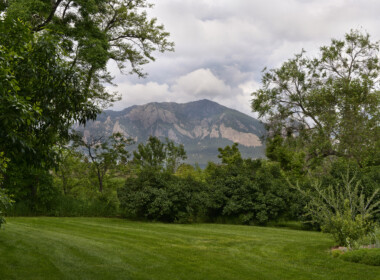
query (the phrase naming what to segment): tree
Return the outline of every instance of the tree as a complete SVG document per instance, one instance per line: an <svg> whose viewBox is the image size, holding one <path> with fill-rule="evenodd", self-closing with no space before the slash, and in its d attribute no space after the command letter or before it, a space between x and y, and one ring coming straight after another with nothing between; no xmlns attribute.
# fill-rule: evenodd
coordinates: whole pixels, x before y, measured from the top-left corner
<svg viewBox="0 0 380 280"><path fill-rule="evenodd" d="M224 148L218 148L219 153L220 153L217 157L221 159L223 164L232 165L230 166L234 165L239 166L243 164L243 160L241 156L241 154L238 147L238 143L234 143L232 146L228 146L228 145Z"/></svg>
<svg viewBox="0 0 380 280"><path fill-rule="evenodd" d="M75 147L71 146L67 147L62 147L61 152L60 161L58 167L54 171L54 175L60 180L56 180L55 184L62 186L62 191L65 196L72 194L72 190L81 185L89 185L88 181L88 166L87 168L88 162L85 162L85 156L81 152L77 151Z"/></svg>
<svg viewBox="0 0 380 280"><path fill-rule="evenodd" d="M139 143L137 150L133 152L133 162L139 169L150 168L159 171L166 169L170 173L174 173L178 167L181 160L186 159L186 153L182 144L176 146L173 141L166 139L166 143L162 142L156 137L150 136L146 144Z"/></svg>
<svg viewBox="0 0 380 280"><path fill-rule="evenodd" d="M358 31L352 31L346 35L344 40L332 40L331 45L322 47L320 56L316 58L308 58L303 51L277 69L265 70L262 80L263 84L262 88L253 93L252 109L268 122L269 137L275 137L280 136L286 140L282 144L291 150L304 153L304 159L309 166L314 162L318 162L328 157L337 157L355 161L361 166L379 164L380 114L379 106L380 102L379 81L380 83L379 44L371 42L368 34L363 34Z"/></svg>
<svg viewBox="0 0 380 280"><path fill-rule="evenodd" d="M5 152L13 168L8 169L15 171L18 166L26 166L32 170L25 169L21 172L37 174L34 169L48 170L60 159L53 146L58 144L62 145L69 139L70 129L74 123L84 124L89 120L93 120L104 107L117 99L116 95L105 90L104 83L112 81L106 66L110 60L116 61L120 69L126 68L129 62L131 72L143 77L142 65L154 60L153 53L157 50L162 52L173 50L173 44L167 40L169 33L165 32L163 25L158 25L156 19L149 19L145 9L152 7L143 0L98 0L94 1L74 0L11 0L0 2L0 151ZM15 183L11 176L16 174L6 175L5 186ZM30 186L30 195L36 194L36 182ZM34 181L38 182L38 176L34 176Z"/></svg>
<svg viewBox="0 0 380 280"><path fill-rule="evenodd" d="M0 149L10 161L4 181L4 188L13 188L20 183L25 188L21 197L15 197L15 199L24 199L28 196L34 202L41 176L46 177L49 168L53 166L58 159L59 155L54 147L59 144L65 143L69 138L69 130L74 122L84 123L89 119L95 118L100 109L91 99L91 95L86 93L82 75L61 56L62 50L59 41L48 33L35 34L29 25L17 20L8 19L0 21ZM27 178L29 186L17 179L22 177Z"/></svg>
<svg viewBox="0 0 380 280"><path fill-rule="evenodd" d="M86 150L87 155L95 171L98 181L99 192L103 191L104 178L108 171L118 163L125 164L127 161L130 153L126 150L127 146L133 144L133 140L129 138L125 138L121 133L115 133L107 138L109 139L104 139L104 136L96 137L87 140L82 138L77 138L76 141L77 145L84 147Z"/></svg>
<svg viewBox="0 0 380 280"><path fill-rule="evenodd" d="M100 98L107 102L112 95L106 92L103 85L104 82L111 82L112 78L107 71L107 63L112 59L122 71L128 68L130 73L135 73L139 76L144 76L142 65L154 60L153 53L157 50L161 52L172 51L174 44L168 40L169 33L165 31L163 25L157 24L157 19L148 17L146 10L154 6L145 0L99 0L95 1L79 0L9 0L3 8L6 17L14 19L18 18L31 24L34 32L42 33L48 31L53 33L65 47L66 57L72 65L80 69L89 91L93 91L94 98Z"/></svg>

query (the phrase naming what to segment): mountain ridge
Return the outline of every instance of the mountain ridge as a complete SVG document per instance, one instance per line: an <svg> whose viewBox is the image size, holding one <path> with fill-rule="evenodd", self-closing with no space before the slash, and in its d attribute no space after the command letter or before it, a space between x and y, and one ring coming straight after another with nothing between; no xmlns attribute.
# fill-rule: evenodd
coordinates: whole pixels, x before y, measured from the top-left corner
<svg viewBox="0 0 380 280"><path fill-rule="evenodd" d="M107 110L100 114L95 121L88 122L85 127L77 126L73 128L83 132L84 139L101 133L108 135L117 132L132 138L138 143L146 141L149 136L155 136L163 140L167 138L184 145L188 156L187 163L193 164L197 163L202 166L206 165L208 161L218 161L218 148L238 142L243 157L250 157L254 158L263 157L265 148L260 139L265 136L265 128L263 123L243 113L206 99L186 103L164 102L154 102L141 105L135 105L119 111Z"/></svg>

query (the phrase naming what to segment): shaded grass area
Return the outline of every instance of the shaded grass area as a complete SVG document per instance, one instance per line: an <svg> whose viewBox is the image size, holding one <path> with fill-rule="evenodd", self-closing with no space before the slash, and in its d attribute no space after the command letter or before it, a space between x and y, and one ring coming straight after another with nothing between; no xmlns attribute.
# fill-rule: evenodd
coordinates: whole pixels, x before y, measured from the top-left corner
<svg viewBox="0 0 380 280"><path fill-rule="evenodd" d="M349 263L329 255L328 250L333 244L329 236L321 233L278 228L207 224L181 225L135 222L118 219L94 218L38 218L8 218L8 222L0 233L0 279L219 279L380 279L380 267L374 267L361 264Z"/></svg>

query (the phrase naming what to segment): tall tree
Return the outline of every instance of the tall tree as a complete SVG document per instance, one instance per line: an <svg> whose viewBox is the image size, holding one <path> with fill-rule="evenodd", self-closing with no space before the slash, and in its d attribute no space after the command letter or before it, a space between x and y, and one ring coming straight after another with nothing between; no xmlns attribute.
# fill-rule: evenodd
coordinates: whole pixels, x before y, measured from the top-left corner
<svg viewBox="0 0 380 280"><path fill-rule="evenodd" d="M164 27L158 24L156 19L147 17L146 9L153 7L144 0L99 0L95 1L71 0L11 0L0 2L0 47L1 63L1 115L2 126L10 129L1 129L5 137L0 145L0 149L9 152L10 146L12 150L23 151L27 149L34 150L32 158L37 162L39 156L44 153L37 148L52 146L58 139L67 138L69 128L73 122L85 123L88 119L94 119L104 106L116 100L115 94L107 92L104 87L104 83L113 81L107 71L107 63L111 60L115 61L121 70L129 67L130 72L143 76L142 65L154 60L153 53L157 50L163 52L173 50L173 44L167 40L169 33L165 32ZM38 134L38 143L28 143L30 129Z"/></svg>
<svg viewBox="0 0 380 280"><path fill-rule="evenodd" d="M107 63L111 60L115 61L121 70L127 69L141 77L145 74L142 69L143 65L154 59L153 54L156 50L161 52L173 50L173 43L168 41L169 33L165 32L164 27L158 24L156 19L147 17L146 9L153 7L144 0L10 0L0 2L0 152L4 152L6 157L11 160L9 170L16 171L18 166L24 166L24 174L28 168L46 170L57 161L58 155L54 146L69 139L70 129L73 123L83 124L92 119L106 106L117 99L116 95L107 91L103 84L112 82L112 78L107 71ZM29 187L34 194L38 180L37 176ZM8 174L5 179L5 186L12 184L12 176ZM36 175L40 172L30 172Z"/></svg>
<svg viewBox="0 0 380 280"><path fill-rule="evenodd" d="M380 83L379 44L371 42L369 34L363 34L358 31L352 31L345 36L344 40L332 40L331 45L321 47L319 57L313 58L307 58L304 51L283 64L280 68L264 71L262 88L253 93L252 109L267 121L270 131L270 137L282 136L289 147L294 150L301 149L308 164L329 157L338 157L356 161L360 166L379 164L380 114L380 94L379 89Z"/></svg>
<svg viewBox="0 0 380 280"><path fill-rule="evenodd" d="M52 147L58 142L68 140L69 130L73 122L85 123L87 119L95 118L100 109L90 95L85 92L85 84L81 75L61 55L62 48L57 40L48 33L43 33L37 36L33 33L28 25L19 21L0 21L0 52L1 56L0 65L0 93L0 148L11 161L15 163L19 160L26 161L31 165L39 166L51 164L56 154Z"/></svg>

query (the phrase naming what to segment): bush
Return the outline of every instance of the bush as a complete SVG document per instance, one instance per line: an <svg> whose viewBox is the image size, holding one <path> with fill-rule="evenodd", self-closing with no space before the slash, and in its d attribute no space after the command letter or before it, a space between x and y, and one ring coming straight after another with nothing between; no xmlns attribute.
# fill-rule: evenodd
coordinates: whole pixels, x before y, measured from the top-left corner
<svg viewBox="0 0 380 280"><path fill-rule="evenodd" d="M216 221L237 221L241 224L265 224L270 221L274 221L280 218L286 217L290 211L292 203L290 200L289 189L281 173L279 164L262 160L246 160L242 159L240 153L236 150L231 156L231 148L226 150L219 149L223 156L227 154L229 157L223 161L226 162L220 166L210 162L206 170L206 180L209 186L210 192L210 200L208 210L208 214L211 220Z"/></svg>
<svg viewBox="0 0 380 280"><path fill-rule="evenodd" d="M5 212L11 205L13 201L10 198L4 190L0 188L0 229L3 223L4 225L5 221L5 217L4 219Z"/></svg>
<svg viewBox="0 0 380 280"><path fill-rule="evenodd" d="M372 249L362 249L349 251L339 256L343 260L351 262L364 264L376 266L380 266L380 248L376 248Z"/></svg>
<svg viewBox="0 0 380 280"><path fill-rule="evenodd" d="M0 152L0 227L1 229L1 225L5 223L5 217L4 219L5 212L13 202L4 189L2 189L3 175L5 172L7 167L7 163L9 160L5 157L3 152Z"/></svg>
<svg viewBox="0 0 380 280"><path fill-rule="evenodd" d="M374 213L378 212L377 208L380 202L374 200L378 191L373 192L368 198L364 194L363 188L360 184L360 180L355 182L355 177L350 178L348 173L346 176L342 176L342 183L323 188L319 180L312 184L312 189L308 191L298 189L308 201L306 208L307 214L311 219L311 222L321 225L321 230L332 234L334 239L339 245L344 246L351 247L367 236L374 233L376 225L372 220Z"/></svg>
<svg viewBox="0 0 380 280"><path fill-rule="evenodd" d="M207 199L207 193L204 184L190 177L185 178L181 178L167 172L162 172L155 169L145 168L134 177L127 178L124 188L118 189L118 194L120 205L123 215L129 218L168 222L186 223L195 221L202 217Z"/></svg>
<svg viewBox="0 0 380 280"><path fill-rule="evenodd" d="M38 215L62 217L77 217L81 216L90 217L114 217L119 215L119 210L116 192L105 193L98 193L92 197L82 198L76 198L76 197L60 195L54 198L54 204L49 205L49 207L40 208L36 211L33 204L28 201L18 201L8 211L9 215L14 216L34 216Z"/></svg>
<svg viewBox="0 0 380 280"><path fill-rule="evenodd" d="M330 220L321 226L321 228L324 232L328 232L332 234L336 242L341 245L343 244L348 247L352 248L357 246L359 241L370 234L374 232L375 228L375 224L366 216L360 215L353 216L348 200L346 198L344 205L344 209L342 214L338 212L333 215Z"/></svg>

